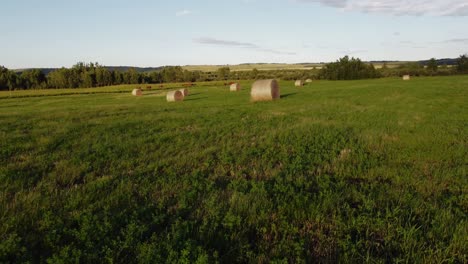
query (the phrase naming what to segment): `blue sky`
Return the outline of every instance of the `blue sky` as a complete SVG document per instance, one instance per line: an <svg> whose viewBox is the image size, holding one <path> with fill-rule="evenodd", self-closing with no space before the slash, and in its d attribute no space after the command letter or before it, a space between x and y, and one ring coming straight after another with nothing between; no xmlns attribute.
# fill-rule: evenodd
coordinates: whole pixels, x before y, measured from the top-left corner
<svg viewBox="0 0 468 264"><path fill-rule="evenodd" d="M174 0L170 1L148 0L36 0L1 0L0 11L2 17L0 25L0 64L10 68L49 67L69 67L79 61L96 61L104 65L148 66L210 64L220 65L253 62L274 62L278 63L319 62L333 61L345 55L355 56L365 60L414 60L436 58L455 57L468 52L468 0L256 0Z"/></svg>

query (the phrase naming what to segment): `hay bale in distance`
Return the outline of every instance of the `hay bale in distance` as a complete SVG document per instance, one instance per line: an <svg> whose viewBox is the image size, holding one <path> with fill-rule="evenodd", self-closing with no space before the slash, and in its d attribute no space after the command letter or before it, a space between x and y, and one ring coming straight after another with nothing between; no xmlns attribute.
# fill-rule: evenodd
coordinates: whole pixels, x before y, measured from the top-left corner
<svg viewBox="0 0 468 264"><path fill-rule="evenodd" d="M239 83L232 83L230 86L230 90L231 92L240 91L241 87Z"/></svg>
<svg viewBox="0 0 468 264"><path fill-rule="evenodd" d="M256 101L270 101L281 98L280 97L280 88L278 82L274 79L271 79L267 80L260 80L253 83L251 91L251 100L255 102Z"/></svg>
<svg viewBox="0 0 468 264"><path fill-rule="evenodd" d="M133 89L132 94L134 96L142 96L142 90L140 89Z"/></svg>
<svg viewBox="0 0 468 264"><path fill-rule="evenodd" d="M179 89L178 91L182 92L182 93L184 97L189 95L189 90L186 88L182 88L184 89Z"/></svg>
<svg viewBox="0 0 468 264"><path fill-rule="evenodd" d="M312 79L308 79L304 82L308 83L312 83L314 81Z"/></svg>
<svg viewBox="0 0 468 264"><path fill-rule="evenodd" d="M184 97L183 93L179 90L175 90L177 91L172 91L168 92L166 98L168 102L172 102L183 101Z"/></svg>
<svg viewBox="0 0 468 264"><path fill-rule="evenodd" d="M403 78L403 80L407 81L411 79L410 75L404 75Z"/></svg>
<svg viewBox="0 0 468 264"><path fill-rule="evenodd" d="M296 80L295 82L295 86L298 87L302 87L304 84L302 80Z"/></svg>

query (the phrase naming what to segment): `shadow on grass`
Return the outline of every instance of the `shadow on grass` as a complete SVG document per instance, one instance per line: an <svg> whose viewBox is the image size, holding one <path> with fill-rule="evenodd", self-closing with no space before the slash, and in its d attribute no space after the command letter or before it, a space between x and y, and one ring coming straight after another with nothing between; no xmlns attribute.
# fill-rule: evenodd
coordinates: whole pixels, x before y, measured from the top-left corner
<svg viewBox="0 0 468 264"><path fill-rule="evenodd" d="M193 96L201 94L202 93L189 93L189 96Z"/></svg>
<svg viewBox="0 0 468 264"><path fill-rule="evenodd" d="M202 97L198 98L192 98L186 99L183 101L194 101L199 100L206 99L209 97Z"/></svg>
<svg viewBox="0 0 468 264"><path fill-rule="evenodd" d="M143 96L148 96L153 95L164 94L159 91L155 91L153 92L145 92L144 91Z"/></svg>
<svg viewBox="0 0 468 264"><path fill-rule="evenodd" d="M280 98L286 98L297 94L297 92L295 93L291 93L285 94L280 96Z"/></svg>

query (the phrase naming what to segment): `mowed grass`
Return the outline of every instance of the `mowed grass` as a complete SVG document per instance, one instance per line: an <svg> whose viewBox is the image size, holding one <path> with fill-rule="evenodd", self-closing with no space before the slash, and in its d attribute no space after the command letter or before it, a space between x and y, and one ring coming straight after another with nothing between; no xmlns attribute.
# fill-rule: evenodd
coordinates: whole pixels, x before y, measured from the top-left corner
<svg viewBox="0 0 468 264"><path fill-rule="evenodd" d="M42 97L51 96L77 95L94 94L105 94L128 93L137 88L150 92L154 90L163 92L165 90L175 89L187 87L187 83L171 83L167 84L141 84L110 86L105 87L89 88L82 88L56 89L20 90L4 91L0 91L0 99L10 98ZM221 85L225 82L218 81L213 82L200 82L196 84L200 86L206 86Z"/></svg>
<svg viewBox="0 0 468 264"><path fill-rule="evenodd" d="M278 70L303 70L320 69L325 65L320 63L301 63L293 64L271 63L250 63L252 64L228 65L192 65L182 66L183 70L196 71L209 72L213 72L217 71L220 67L229 67L231 71L235 72L238 71L250 71L256 69L261 71ZM400 62L391 62L385 63L388 68L394 68L409 62ZM383 63L375 62L372 64L377 68L382 68Z"/></svg>
<svg viewBox="0 0 468 264"><path fill-rule="evenodd" d="M214 72L223 67L229 67L231 71L250 71L254 69L263 71L274 70L310 70L314 68L320 69L324 65L319 63L315 64L311 63L295 64L268 63L267 63L254 63L250 64L230 65L190 65L181 67L185 70L194 71L210 72Z"/></svg>
<svg viewBox="0 0 468 264"><path fill-rule="evenodd" d="M164 91L154 90L139 98L130 96L131 87L104 88L121 93L83 94L21 98L0 98L0 262L108 262L129 263L282 262L461 263L468 262L468 152L468 76L416 78L406 83L397 78L360 81L314 82L302 88L293 87L293 82L281 82L281 101L252 103L249 96L251 82L242 82L242 92L231 92L224 86L195 86L183 103L166 103Z"/></svg>

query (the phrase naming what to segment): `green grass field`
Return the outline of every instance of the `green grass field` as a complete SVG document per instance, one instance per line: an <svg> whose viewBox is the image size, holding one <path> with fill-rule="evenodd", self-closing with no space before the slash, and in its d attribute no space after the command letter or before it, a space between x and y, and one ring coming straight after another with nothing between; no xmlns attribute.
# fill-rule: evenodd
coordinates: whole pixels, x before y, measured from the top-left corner
<svg viewBox="0 0 468 264"><path fill-rule="evenodd" d="M281 82L282 99L274 102L250 103L250 82L242 82L243 90L237 93L229 92L227 87L213 84L191 88L191 94L183 103L166 103L165 91L154 90L141 97L131 97L131 86L92 89L14 92L11 99L8 92L0 92L0 262L77 263L165 263L224 263L228 262L247 263L343 262L360 263L468 263L468 76L416 78L406 83L397 78L360 81L318 81L301 88L293 87L293 82Z"/></svg>
<svg viewBox="0 0 468 264"><path fill-rule="evenodd" d="M324 66L319 63L308 63L296 64L274 63L250 63L252 64L229 65L189 65L181 67L185 70L193 71L212 72L216 71L221 67L229 67L231 71L250 71L254 69L254 68L258 70L264 71L273 70L310 70L314 68L319 69Z"/></svg>
<svg viewBox="0 0 468 264"><path fill-rule="evenodd" d="M261 71L278 70L303 70L320 69L325 65L318 63L300 63L296 64L274 63L250 63L252 64L229 65L189 65L181 67L185 70L194 71L210 72L214 72L223 67L229 67L231 71L235 72L238 71L250 71L254 69L254 68ZM385 65L390 68L395 68L402 64L407 62L390 62ZM383 63L374 63L375 68L382 68Z"/></svg>

